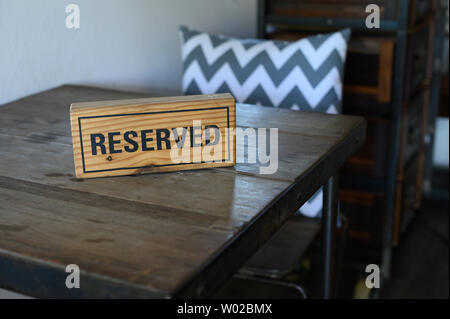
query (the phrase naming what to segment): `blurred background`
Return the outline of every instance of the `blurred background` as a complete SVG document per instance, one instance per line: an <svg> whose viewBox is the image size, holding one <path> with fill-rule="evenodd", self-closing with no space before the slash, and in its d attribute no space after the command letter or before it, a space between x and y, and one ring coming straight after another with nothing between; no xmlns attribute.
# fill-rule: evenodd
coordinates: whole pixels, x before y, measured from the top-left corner
<svg viewBox="0 0 450 319"><path fill-rule="evenodd" d="M189 0L96 0L42 0L38 1L0 0L0 106L29 95L65 84L73 84L152 93L156 95L181 95L182 64L178 27L182 25L215 34L223 34L231 37L294 40L317 33L329 32L347 27L353 28L347 56L343 105L343 113L363 116L368 120L367 143L342 169L339 194L341 213L349 219L346 234L340 234L340 241L344 241L338 296L344 298L449 298L448 204L449 138L448 103L448 0L369 0ZM313 241L299 257L298 266L284 279L301 282L313 296L317 280L318 250L317 241ZM369 264L378 264L386 270L381 288L371 290L364 286L365 268ZM377 4L380 9L380 27L369 29L365 24L367 4ZM67 15L66 6L73 3L80 8L80 28L67 28L65 22ZM0 290L0 297L14 296Z"/></svg>

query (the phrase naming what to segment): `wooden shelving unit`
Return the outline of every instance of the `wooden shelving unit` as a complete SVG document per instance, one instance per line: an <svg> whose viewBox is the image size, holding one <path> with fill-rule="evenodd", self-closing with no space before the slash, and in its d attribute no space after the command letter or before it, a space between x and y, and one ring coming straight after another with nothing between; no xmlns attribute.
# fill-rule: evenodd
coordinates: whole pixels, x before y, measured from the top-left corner
<svg viewBox="0 0 450 319"><path fill-rule="evenodd" d="M433 99L429 86L433 79L433 66L437 45L441 39L437 36L436 28L442 28L443 3L439 1L407 0L260 0L258 26L260 38L295 40L316 33L333 31L346 27L352 28L352 37L349 45L345 72L343 113L366 116L368 122L367 141L360 151L349 160L341 172L341 189L340 196L342 212L349 216L351 238L377 251L385 277L389 276L392 247L399 244L401 232L420 206L421 198L424 163L429 147L425 141L429 139L430 103ZM366 13L365 9L368 4L377 4L381 9L380 29L368 29L365 24Z"/></svg>

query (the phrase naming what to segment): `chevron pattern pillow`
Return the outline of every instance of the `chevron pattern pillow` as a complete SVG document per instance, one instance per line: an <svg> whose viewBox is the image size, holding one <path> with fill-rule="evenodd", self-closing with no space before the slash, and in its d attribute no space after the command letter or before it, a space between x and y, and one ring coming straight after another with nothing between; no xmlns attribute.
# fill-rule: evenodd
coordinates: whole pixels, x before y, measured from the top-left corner
<svg viewBox="0 0 450 319"><path fill-rule="evenodd" d="M343 74L348 41L351 33L350 29L345 29L335 33L318 35L291 42L284 41L250 40L235 39L191 30L186 27L180 27L183 65L182 88L184 94L208 94L230 92L238 102L298 110L314 111L330 113L341 113ZM323 192L320 188L298 211L308 217L321 217Z"/></svg>
<svg viewBox="0 0 450 319"><path fill-rule="evenodd" d="M238 102L284 108L332 113L338 113L341 109L343 73L348 41L350 36L350 29L345 29L339 32L308 37L294 42L261 40L243 40L191 30L186 27L181 27L183 71L182 82L182 89L184 94L206 94L230 92Z"/></svg>

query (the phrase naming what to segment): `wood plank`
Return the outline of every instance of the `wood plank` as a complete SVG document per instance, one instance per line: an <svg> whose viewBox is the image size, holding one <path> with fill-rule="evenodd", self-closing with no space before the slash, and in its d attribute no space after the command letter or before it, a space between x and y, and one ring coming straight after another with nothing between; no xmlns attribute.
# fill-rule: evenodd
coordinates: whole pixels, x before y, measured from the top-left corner
<svg viewBox="0 0 450 319"><path fill-rule="evenodd" d="M43 130L50 129L54 130L58 127L68 138L70 134L69 105L76 101L81 101L113 99L124 99L132 97L142 98L143 94L106 90L101 90L76 86L64 86L19 100L0 107L2 113L0 131L9 135L25 136L24 131L30 134L33 128L38 128ZM337 117L332 115L314 112L292 112L291 110L266 107L237 103L237 127L270 128L277 127L279 131L314 136L326 136L339 138L345 131L345 127L359 123L359 118L354 116ZM26 118L23 116L24 112L30 115ZM21 125L18 129L14 129L17 125ZM26 130L31 126L31 130Z"/></svg>
<svg viewBox="0 0 450 319"><path fill-rule="evenodd" d="M40 182L50 185L54 185L122 198L139 192L137 188L132 186L137 181L132 177L127 178L102 180L97 182L92 182L85 180L81 183L72 176L74 171L70 146L61 144L49 143L39 140L32 140L0 135L0 140L6 148L0 150L2 157L0 161L3 165L4 172L0 166L0 174L11 177ZM296 180L303 173L315 165L318 160L333 149L339 141L334 138L323 138L284 133L279 133L278 158L279 162L277 173L270 175L260 175L260 166L250 163L238 163L234 168L217 170L225 174L229 172L246 174L252 176L264 177L271 180L291 182ZM144 193L136 194L133 200L146 201L158 198L160 194L157 185L145 185ZM172 179L176 180L176 175L159 175L159 183ZM351 141L355 151L361 143L361 139L355 139ZM208 183L208 177L214 173L208 172L207 177L203 177L201 172L193 173L200 176ZM46 160L51 156L59 163L56 167L53 163ZM156 188L150 197L145 193ZM357 127L358 130L363 131L365 127ZM27 157L36 159L31 162ZM21 154L21 158L17 158L16 154ZM157 204L165 204L160 200ZM256 152L255 148L248 150ZM205 189L203 185L198 189ZM238 161L243 161L241 156ZM196 206L194 210L201 208ZM228 184L223 180L224 185Z"/></svg>
<svg viewBox="0 0 450 319"><path fill-rule="evenodd" d="M76 111L87 111L95 113L99 111L102 112L110 112L111 108L116 109L121 109L124 107L136 107L144 105L151 105L160 107L164 109L172 109L172 107L179 107L184 105L191 106L193 105L200 106L218 103L219 104L225 103L226 106L230 103L234 103L234 97L229 93L224 93L222 94L185 95L181 96L157 97L130 99L123 99L102 101L82 102L76 102L71 104L71 110ZM120 113L122 111L116 111Z"/></svg>
<svg viewBox="0 0 450 319"><path fill-rule="evenodd" d="M122 91L109 89L74 85L65 85L27 96L19 100L2 105L1 108L14 108L18 103L27 102L34 102L36 106L49 103L61 103L66 106L68 109L71 103L82 102L87 102L107 100L146 98L155 97L155 95L150 93Z"/></svg>
<svg viewBox="0 0 450 319"><path fill-rule="evenodd" d="M394 42L382 42L380 46L379 60L378 83L378 90L377 101L381 103L389 103L391 99L392 77L393 72L394 46Z"/></svg>
<svg viewBox="0 0 450 319"><path fill-rule="evenodd" d="M344 86L344 90L346 93L365 94L371 95L375 95L379 96L380 94L379 87L372 86L366 85L359 85L345 84Z"/></svg>
<svg viewBox="0 0 450 319"><path fill-rule="evenodd" d="M255 177L235 174L213 170L177 172L169 174L160 173L136 177L136 176L111 177L98 179L76 179L73 174L67 172L73 172L72 150L69 145L50 143L34 143L18 137L0 136L0 144L4 147L0 148L0 176L8 177L87 193L92 193L130 201L186 210L198 213L222 217L223 221L215 226L227 229L235 229L251 219L290 184L283 181L261 180ZM247 201L254 196L258 196L258 201ZM46 161L49 156L53 156L53 162Z"/></svg>
<svg viewBox="0 0 450 319"><path fill-rule="evenodd" d="M61 273L67 264L77 264L81 270L81 289L84 289L84 274L99 274L166 293L174 290L179 282L190 275L197 265L199 260L204 260L233 235L231 231L218 231L199 224L173 222L170 218L153 218L150 210L143 211L127 210L126 214L120 207L108 204L108 198L98 199L97 203L90 202L87 204L69 201L65 198L52 198L49 205L48 193L44 191L39 194L7 189L0 187L0 245L3 250L13 251L22 255L48 261L61 267ZM59 285L64 286L64 281L60 281ZM44 294L38 297L51 297ZM81 293L73 291L73 295ZM68 290L64 295L71 294ZM171 235L167 236L168 230Z"/></svg>
<svg viewBox="0 0 450 319"><path fill-rule="evenodd" d="M367 15L365 11L366 6L373 3L378 5L380 8L380 19L395 19L398 15L398 1L382 0L344 0L303 0L299 1L295 0L285 0L279 1L271 0L268 4L268 13L283 16L315 17L326 18L340 18L365 19Z"/></svg>
<svg viewBox="0 0 450 319"><path fill-rule="evenodd" d="M237 158L237 163L234 167L217 169L223 171L231 171L237 173L242 173L263 178L273 179L277 180L294 181L300 176L300 172L303 172L314 165L323 154L325 154L333 148L339 140L335 138L307 136L282 132L278 132L278 164L276 172L272 174L262 175L260 172L261 167L267 167L269 163L265 164L260 162L257 155L257 163L249 163L243 151L238 151ZM238 139L236 146L238 150L248 149L248 153L258 154L258 145L245 143L242 139Z"/></svg>
<svg viewBox="0 0 450 319"><path fill-rule="evenodd" d="M231 94L217 94L191 96L105 101L82 103L72 103L70 112L71 116L72 140L76 177L86 178L140 174L152 172L162 172L231 166L235 165L235 142L233 134L236 123L235 101Z"/></svg>
<svg viewBox="0 0 450 319"><path fill-rule="evenodd" d="M293 112L288 110L239 104L237 110L237 126L242 127L263 127L267 128L274 127L279 128L278 139L278 155L279 163L277 172L270 175L261 175L259 166L249 163L243 163L242 154L238 151L237 163L233 168L217 169L223 171L232 171L267 178L294 181L301 177L306 172L317 164L319 160L332 151L339 145L343 143L350 143L352 148L352 154L361 146L365 138L365 122L358 117L352 116L341 116L312 112ZM237 139L237 148L242 150L242 140Z"/></svg>
<svg viewBox="0 0 450 319"><path fill-rule="evenodd" d="M294 133L306 136L311 136L330 137L339 140L346 136L349 129L353 129L361 123L361 118L349 115L341 116L316 112L294 112L290 110L270 107L264 107L238 103L237 112L237 126L241 127L264 128L278 128L280 132Z"/></svg>
<svg viewBox="0 0 450 319"><path fill-rule="evenodd" d="M28 140L36 142L60 143L68 145L72 145L72 141L70 127L70 118L69 105L63 105L54 102L42 104L42 107L36 106L36 102L28 100L22 100L0 107L0 134L6 136L18 136L26 138ZM26 118L23 114L27 114Z"/></svg>

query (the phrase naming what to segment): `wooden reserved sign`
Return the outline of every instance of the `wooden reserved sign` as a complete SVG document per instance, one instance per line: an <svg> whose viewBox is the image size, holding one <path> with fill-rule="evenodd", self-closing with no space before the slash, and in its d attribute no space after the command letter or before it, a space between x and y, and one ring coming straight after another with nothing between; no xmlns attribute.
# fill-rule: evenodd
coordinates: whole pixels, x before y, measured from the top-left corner
<svg viewBox="0 0 450 319"><path fill-rule="evenodd" d="M235 101L231 94L216 94L188 96L110 101L74 103L70 107L73 149L76 177L81 178L139 174L151 172L161 172L216 167L233 166L236 161L235 139L236 113Z"/></svg>

